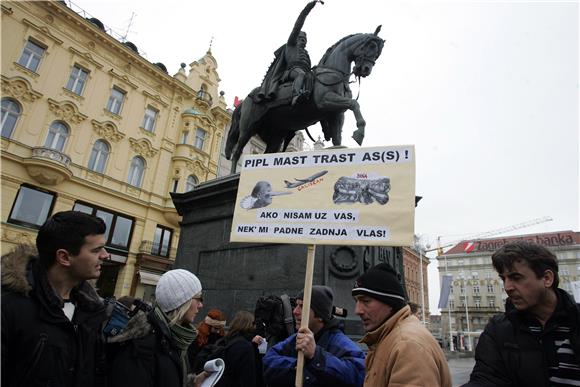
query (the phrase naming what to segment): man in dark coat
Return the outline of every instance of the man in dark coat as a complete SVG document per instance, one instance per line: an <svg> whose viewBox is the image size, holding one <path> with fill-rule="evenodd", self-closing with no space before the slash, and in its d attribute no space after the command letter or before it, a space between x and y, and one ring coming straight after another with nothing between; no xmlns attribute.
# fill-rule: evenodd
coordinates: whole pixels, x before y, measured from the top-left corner
<svg viewBox="0 0 580 387"><path fill-rule="evenodd" d="M493 317L487 325L479 340L475 354L476 363L467 386L471 387L488 386L500 387L505 386L580 386L580 307L568 293L558 288L559 279L557 258L548 249L542 246L526 242L516 242L505 245L493 254L492 263L503 282L508 298L506 302L506 312Z"/></svg>
<svg viewBox="0 0 580 387"><path fill-rule="evenodd" d="M2 359L2 387L21 386L32 387L41 386L90 387L104 385L105 377L104 347L101 338L100 329L105 317L105 306L93 287L86 281L99 278L102 260L109 257L105 247L106 224L99 218L79 212L68 211L58 213L48 219L40 229L36 241L38 256L33 246L19 246L10 253L2 257L1 353Z"/></svg>

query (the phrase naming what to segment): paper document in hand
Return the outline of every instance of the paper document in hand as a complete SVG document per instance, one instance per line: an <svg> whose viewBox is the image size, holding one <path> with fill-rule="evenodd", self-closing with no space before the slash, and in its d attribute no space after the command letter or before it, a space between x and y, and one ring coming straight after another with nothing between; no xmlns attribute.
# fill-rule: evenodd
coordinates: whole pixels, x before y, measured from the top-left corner
<svg viewBox="0 0 580 387"><path fill-rule="evenodd" d="M201 387L213 387L220 379L223 374L225 367L225 363L222 358L218 358L206 362L204 366L204 371L209 374L206 379L202 382Z"/></svg>

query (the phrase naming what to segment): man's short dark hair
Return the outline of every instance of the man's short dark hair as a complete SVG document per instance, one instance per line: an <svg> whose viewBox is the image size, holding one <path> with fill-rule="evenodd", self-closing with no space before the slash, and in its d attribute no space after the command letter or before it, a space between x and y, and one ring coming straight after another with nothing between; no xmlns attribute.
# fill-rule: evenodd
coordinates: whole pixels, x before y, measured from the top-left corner
<svg viewBox="0 0 580 387"><path fill-rule="evenodd" d="M106 229L106 225L102 219L92 215L76 211L65 211L56 213L45 222L40 228L36 239L36 243L39 255L39 260L45 267L49 268L54 264L57 250L64 249L73 255L79 254L81 248L85 242L85 237L89 235L100 235L105 233Z"/></svg>
<svg viewBox="0 0 580 387"><path fill-rule="evenodd" d="M522 241L516 241L503 246L492 255L492 262L496 271L501 274L506 269L511 270L515 262L526 262L539 279L543 276L546 270L551 270L554 274L554 281L551 288L557 289L559 283L558 264L556 256L550 250L543 246L538 244Z"/></svg>

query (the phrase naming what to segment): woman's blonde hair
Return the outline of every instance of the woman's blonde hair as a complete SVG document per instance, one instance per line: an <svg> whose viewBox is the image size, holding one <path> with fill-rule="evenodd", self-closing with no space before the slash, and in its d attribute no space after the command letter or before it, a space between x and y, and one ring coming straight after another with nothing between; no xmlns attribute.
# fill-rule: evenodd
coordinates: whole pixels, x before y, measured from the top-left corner
<svg viewBox="0 0 580 387"><path fill-rule="evenodd" d="M231 323L228 333L225 335L228 337L232 337L237 335L251 332L254 328L254 315L247 311L238 311L235 316Z"/></svg>
<svg viewBox="0 0 580 387"><path fill-rule="evenodd" d="M166 313L167 317L169 321L168 325L171 326L181 323L185 315L188 311L194 299L194 297L179 307L173 310Z"/></svg>

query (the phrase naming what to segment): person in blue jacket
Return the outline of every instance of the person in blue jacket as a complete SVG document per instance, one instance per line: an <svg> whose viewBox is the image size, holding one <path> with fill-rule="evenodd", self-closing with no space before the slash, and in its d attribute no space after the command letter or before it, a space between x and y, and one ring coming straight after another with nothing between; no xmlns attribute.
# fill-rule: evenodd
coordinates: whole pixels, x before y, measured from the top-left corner
<svg viewBox="0 0 580 387"><path fill-rule="evenodd" d="M264 380L266 385L281 387L295 385L297 358L297 350L303 350L305 359L304 368L304 386L331 386L335 387L352 386L363 386L365 373L365 356L363 351L339 329L339 321L332 316L333 298L333 291L327 286L313 286L312 290L310 314L308 327L300 328L302 311L302 295L296 298L296 306L293 311L298 332L269 349L263 359L264 371Z"/></svg>

